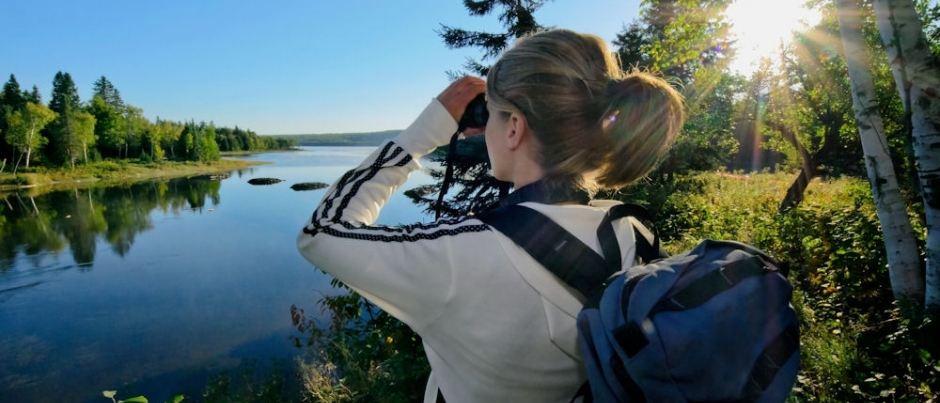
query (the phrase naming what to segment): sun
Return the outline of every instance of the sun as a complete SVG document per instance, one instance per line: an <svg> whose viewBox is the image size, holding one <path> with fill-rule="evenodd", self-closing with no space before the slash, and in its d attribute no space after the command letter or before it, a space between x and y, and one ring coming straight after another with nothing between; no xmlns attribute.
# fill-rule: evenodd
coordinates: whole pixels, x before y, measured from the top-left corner
<svg viewBox="0 0 940 403"><path fill-rule="evenodd" d="M781 42L788 42L792 31L805 28L801 22L812 24L817 23L820 17L818 11L805 9L802 4L805 0L737 0L727 8L728 21L733 24L732 32L737 39L736 48L736 59L731 66L731 70L747 75L754 71L760 58L773 55L779 50Z"/></svg>

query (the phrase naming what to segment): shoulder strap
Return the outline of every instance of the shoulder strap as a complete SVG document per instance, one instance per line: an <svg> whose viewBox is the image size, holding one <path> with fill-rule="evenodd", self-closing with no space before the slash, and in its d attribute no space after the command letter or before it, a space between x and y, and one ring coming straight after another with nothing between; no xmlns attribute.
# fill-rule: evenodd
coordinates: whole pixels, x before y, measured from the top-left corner
<svg viewBox="0 0 940 403"><path fill-rule="evenodd" d="M476 218L493 227L511 239L551 272L586 297L590 297L602 290L605 280L615 272L621 270L619 257L616 265L610 266L609 260L601 256L565 229L538 211L518 205L510 205L477 214ZM616 244L616 238L612 241Z"/></svg>
<svg viewBox="0 0 940 403"><path fill-rule="evenodd" d="M607 231L608 226L611 235L613 233L612 226L606 224L618 219L626 217L635 217L637 220L632 222L636 240L637 255L642 259L644 263L649 263L655 260L669 257L669 254L662 248L658 234L655 231L655 227L651 230L645 226L639 220L644 220L648 222L652 222L651 214L644 207L634 204L629 204L625 203L612 206L608 211L603 223L598 229L598 234L601 240L602 246L605 246L604 240L612 238L609 236L601 236L601 231ZM619 249L616 255L619 256Z"/></svg>

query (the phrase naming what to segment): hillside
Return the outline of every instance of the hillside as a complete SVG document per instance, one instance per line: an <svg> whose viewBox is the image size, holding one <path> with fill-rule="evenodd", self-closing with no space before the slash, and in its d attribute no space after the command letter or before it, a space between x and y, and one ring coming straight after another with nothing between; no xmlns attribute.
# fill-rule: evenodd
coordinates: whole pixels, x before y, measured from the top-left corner
<svg viewBox="0 0 940 403"><path fill-rule="evenodd" d="M390 130L378 132L350 133L301 134L297 135L271 135L271 137L278 138L292 139L297 141L300 146L378 146L384 141L397 135L402 130Z"/></svg>

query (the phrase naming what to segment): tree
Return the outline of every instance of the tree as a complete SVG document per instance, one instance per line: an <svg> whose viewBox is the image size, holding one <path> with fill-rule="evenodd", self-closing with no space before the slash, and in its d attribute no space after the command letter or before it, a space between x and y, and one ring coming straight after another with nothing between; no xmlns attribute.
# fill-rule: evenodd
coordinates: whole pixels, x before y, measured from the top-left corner
<svg viewBox="0 0 940 403"><path fill-rule="evenodd" d="M126 131L124 144L125 152L124 158L129 158L129 153L132 146L137 152L141 145L144 133L149 125L149 123L143 115L143 110L131 105L127 105L124 109L124 126Z"/></svg>
<svg viewBox="0 0 940 403"><path fill-rule="evenodd" d="M76 86L69 73L64 73L60 71L54 76L52 95L48 107L57 114L57 118L49 127L50 134L49 139L49 145L46 149L50 159L61 164L69 163L73 166L78 154L82 141L77 130L83 127L84 122L71 122L79 114L80 106L80 100Z"/></svg>
<svg viewBox="0 0 940 403"><path fill-rule="evenodd" d="M918 317L923 306L924 292L924 280L920 272L920 255L908 215L904 198L900 191L889 151L883 122L875 95L874 79L868 68L870 64L863 35L858 0L837 0L840 31L852 89L851 93L854 106L856 120L865 156L865 163L878 216L881 223L888 263L890 281L895 299L902 302L902 306L909 315Z"/></svg>
<svg viewBox="0 0 940 403"><path fill-rule="evenodd" d="M69 73L58 71L53 80L53 84L52 95L48 106L52 110L60 115L68 110L80 107L80 99L77 88L72 78Z"/></svg>
<svg viewBox="0 0 940 403"><path fill-rule="evenodd" d="M940 62L929 46L923 30L923 26L911 0L874 0L875 12L880 33L906 110L909 111L917 169L921 187L927 228L926 261L926 291L925 304L929 317L940 318L940 151L940 73Z"/></svg>
<svg viewBox="0 0 940 403"><path fill-rule="evenodd" d="M128 133L123 111L106 102L101 95L95 94L88 106L87 110L95 119L95 126L94 131L99 140L98 147L104 156L109 157L119 157L127 142Z"/></svg>
<svg viewBox="0 0 940 403"><path fill-rule="evenodd" d="M8 131L7 125L9 117L16 111L22 110L25 106L26 100L14 75L11 74L9 80L5 83L0 91L0 135ZM6 154L6 147L1 147L0 152Z"/></svg>
<svg viewBox="0 0 940 403"><path fill-rule="evenodd" d="M174 150L179 140L184 129L183 125L174 123L169 121L162 121L158 118L154 129L160 134L154 139L158 141L158 146L154 147L159 150L159 153L152 156L156 159L162 159L165 152L164 150L169 150L172 158L176 157Z"/></svg>
<svg viewBox="0 0 940 403"><path fill-rule="evenodd" d="M641 4L641 16L623 29L613 42L625 67L636 67L660 74L673 83L685 97L688 117L680 137L654 175L660 176L693 170L710 170L726 165L737 149L737 142L733 135L735 128L734 101L743 90L744 79L728 74L728 65L734 56L733 41L724 13L730 2L725 0L644 0Z"/></svg>
<svg viewBox="0 0 940 403"><path fill-rule="evenodd" d="M179 139L180 135L183 131L183 126L178 125L166 120L157 119L156 123L148 130L150 143L150 159L154 161L162 160L166 154L166 149L173 150L173 145Z"/></svg>
<svg viewBox="0 0 940 403"><path fill-rule="evenodd" d="M8 128L5 137L7 143L16 148L22 155L25 154L25 162L27 169L29 166L32 150L41 148L48 140L41 133L42 129L48 124L55 119L56 114L44 105L28 102L23 111L15 111L8 119ZM14 176L19 163L18 159L14 168Z"/></svg>
<svg viewBox="0 0 940 403"><path fill-rule="evenodd" d="M27 99L28 102L32 102L36 104L38 104L42 103L42 97L37 86L35 84L32 88L31 92L28 94Z"/></svg>
<svg viewBox="0 0 940 403"><path fill-rule="evenodd" d="M854 114L844 58L841 54L838 20L833 8L824 7L821 21L816 26L794 36L790 44L781 51L780 71L768 78L771 85L764 116L764 123L771 147L792 157L799 172L778 208L782 213L801 204L806 189L814 178L824 175L862 175L864 166L857 128L852 125Z"/></svg>
<svg viewBox="0 0 940 403"><path fill-rule="evenodd" d="M513 40L544 28L535 22L534 12L547 2L542 0L464 0L464 5L472 16L486 16L498 8L500 12L498 18L507 31L494 33L488 32L470 31L443 25L441 31L437 32L449 48L458 48L473 47L484 50L483 61L497 57L509 44ZM470 57L463 67L482 76L487 74L489 67Z"/></svg>
<svg viewBox="0 0 940 403"><path fill-rule="evenodd" d="M84 111L74 112L74 115L69 119L70 129L74 134L75 144L80 146L84 163L88 163L88 148L95 146L97 138L94 131L95 125L95 118L90 114ZM74 161L76 157L74 153L72 153L71 163L74 168Z"/></svg>
<svg viewBox="0 0 940 403"><path fill-rule="evenodd" d="M93 95L96 96L101 97L105 103L111 106L117 111L122 112L124 107L124 103L119 92L105 76L103 76L93 83Z"/></svg>
<svg viewBox="0 0 940 403"><path fill-rule="evenodd" d="M621 61L626 68L634 66L663 73L667 77L676 79L684 86L693 82L698 71L704 68L712 68L716 70L726 70L735 53L730 28L724 14L731 1L725 0L642 0L641 5L641 16L623 29L612 42L617 46Z"/></svg>

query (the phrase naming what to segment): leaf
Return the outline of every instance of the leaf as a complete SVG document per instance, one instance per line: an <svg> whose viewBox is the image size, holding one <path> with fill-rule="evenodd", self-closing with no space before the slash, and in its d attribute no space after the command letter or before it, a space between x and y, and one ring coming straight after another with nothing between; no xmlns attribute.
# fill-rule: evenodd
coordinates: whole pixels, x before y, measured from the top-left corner
<svg viewBox="0 0 940 403"><path fill-rule="evenodd" d="M182 395L175 395L170 401L170 403L179 403L184 400L184 396Z"/></svg>
<svg viewBox="0 0 940 403"><path fill-rule="evenodd" d="M143 396L136 396L138 397L133 397L123 401L125 403L148 403L148 400Z"/></svg>
<svg viewBox="0 0 940 403"><path fill-rule="evenodd" d="M112 398L116 395L116 391L112 390L107 390L102 392L103 396L107 398Z"/></svg>

